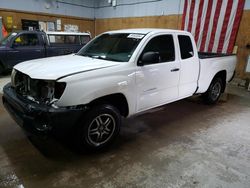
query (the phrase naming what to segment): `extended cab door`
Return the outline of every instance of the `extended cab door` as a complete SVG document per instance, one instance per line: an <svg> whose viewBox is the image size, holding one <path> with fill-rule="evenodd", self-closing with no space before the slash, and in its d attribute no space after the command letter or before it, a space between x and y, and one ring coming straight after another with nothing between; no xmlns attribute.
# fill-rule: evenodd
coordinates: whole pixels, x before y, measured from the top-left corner
<svg viewBox="0 0 250 188"><path fill-rule="evenodd" d="M170 34L161 34L150 39L150 41L146 45L143 51L140 56L139 62L145 52L158 52L160 56L159 61L160 62L144 64L140 66L136 74L137 94L137 112L144 110L167 103L174 100L178 98L178 90L179 78L180 62L176 58L175 51L176 53L176 48L174 44L174 36Z"/></svg>
<svg viewBox="0 0 250 188"><path fill-rule="evenodd" d="M179 34L178 36L178 40L180 56L180 62L181 66L180 73L179 94L179 97L182 98L187 97L193 95L196 90L198 85L199 69L199 59L196 51L195 44L195 43L189 35L185 35Z"/></svg>
<svg viewBox="0 0 250 188"><path fill-rule="evenodd" d="M8 57L10 65L13 66L18 63L28 60L40 58L45 57L44 47L42 43L41 45L41 41L36 33L22 33L24 34L17 35L13 41L13 42L10 49L7 53L8 53Z"/></svg>

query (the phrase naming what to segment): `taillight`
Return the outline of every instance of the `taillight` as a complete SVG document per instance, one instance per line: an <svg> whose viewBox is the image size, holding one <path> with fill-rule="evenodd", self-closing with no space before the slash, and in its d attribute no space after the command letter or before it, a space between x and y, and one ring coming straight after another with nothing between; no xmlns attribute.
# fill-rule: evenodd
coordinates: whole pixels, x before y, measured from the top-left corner
<svg viewBox="0 0 250 188"><path fill-rule="evenodd" d="M57 99L59 99L62 95L66 87L66 83L64 82L56 82L55 85L54 97Z"/></svg>

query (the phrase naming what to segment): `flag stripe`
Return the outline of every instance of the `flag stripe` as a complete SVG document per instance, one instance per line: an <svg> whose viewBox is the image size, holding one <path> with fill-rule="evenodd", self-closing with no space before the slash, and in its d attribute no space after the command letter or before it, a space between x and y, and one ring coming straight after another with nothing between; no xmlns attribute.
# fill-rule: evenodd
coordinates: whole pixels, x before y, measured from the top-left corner
<svg viewBox="0 0 250 188"><path fill-rule="evenodd" d="M226 32L225 36L224 45L223 43L222 53L226 53L227 51L227 50L229 43L230 38L232 30L235 17L237 10L238 0L233 0L233 3L231 13L229 20L229 21Z"/></svg>
<svg viewBox="0 0 250 188"><path fill-rule="evenodd" d="M229 20L232 8L233 0L228 0L227 6L226 8L226 12L224 18L222 29L222 30L220 34L219 44L217 50L217 52L221 53L222 51L223 46L225 38L225 34L227 30Z"/></svg>
<svg viewBox="0 0 250 188"><path fill-rule="evenodd" d="M222 5L219 16L217 19L218 19L218 23L215 33L214 46L213 44L212 52L216 53L217 52L220 39L220 35L222 31L222 28L225 15L226 11L227 4L228 0L223 0L222 3Z"/></svg>
<svg viewBox="0 0 250 188"><path fill-rule="evenodd" d="M221 9L222 4L222 0L218 0L217 3L216 9L214 17L213 21L214 20L213 24L212 29L210 40L208 50L209 51L211 52L213 48L215 36L218 23L218 20Z"/></svg>
<svg viewBox="0 0 250 188"><path fill-rule="evenodd" d="M189 1L185 0L183 14L183 18L181 18L185 21L182 21L182 27L181 27L183 31L185 28L184 29L185 25L186 15L187 12L188 2Z"/></svg>
<svg viewBox="0 0 250 188"><path fill-rule="evenodd" d="M200 48L202 39L204 28L205 20L206 16L206 12L208 4L208 1L206 0L204 3L203 9L202 12L202 18L200 30L200 33L197 46L198 48L199 50Z"/></svg>
<svg viewBox="0 0 250 188"><path fill-rule="evenodd" d="M229 41L230 41L228 46L227 53L232 53L233 51L234 44L236 39L237 32L242 14L245 2L245 0L239 0L237 8L236 16L235 17L233 26L231 34Z"/></svg>
<svg viewBox="0 0 250 188"><path fill-rule="evenodd" d="M214 19L211 19L212 18L214 18L215 13L216 9L217 2L213 3L213 5L211 15L210 22L209 20L209 25L210 27L208 29L207 38L205 43L205 47L204 51L207 52L208 50L208 49L210 42L212 32L213 26L212 28L214 20Z"/></svg>
<svg viewBox="0 0 250 188"><path fill-rule="evenodd" d="M194 33L194 37L196 33L195 33L195 29L197 24L198 15L197 14L199 6L199 1L197 1L195 0L194 12L195 14L193 16L193 20L192 27L190 32L193 33Z"/></svg>
<svg viewBox="0 0 250 188"><path fill-rule="evenodd" d="M204 0L201 0L199 6L198 15L196 27L195 32L195 42L197 43L198 42L198 38L200 33L200 29L201 21L202 13L204 2Z"/></svg>
<svg viewBox="0 0 250 188"><path fill-rule="evenodd" d="M189 30L191 32L193 20L194 8L195 4L195 0L192 0L191 3L191 5L189 15L188 32Z"/></svg>
<svg viewBox="0 0 250 188"><path fill-rule="evenodd" d="M189 21L189 15L191 3L191 0L186 0L188 3L187 10L185 23L184 30L187 30Z"/></svg>
<svg viewBox="0 0 250 188"><path fill-rule="evenodd" d="M209 25L209 21L210 19L212 6L213 0L209 0L207 10L205 23L203 32L201 45L200 50L202 53L204 50L205 45L207 34L207 33Z"/></svg>

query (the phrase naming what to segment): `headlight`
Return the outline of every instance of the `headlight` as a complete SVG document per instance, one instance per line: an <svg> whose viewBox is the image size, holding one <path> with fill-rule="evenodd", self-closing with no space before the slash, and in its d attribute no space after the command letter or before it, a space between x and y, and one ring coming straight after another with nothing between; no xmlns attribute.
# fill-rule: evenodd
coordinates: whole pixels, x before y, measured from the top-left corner
<svg viewBox="0 0 250 188"><path fill-rule="evenodd" d="M39 103L43 103L50 104L58 100L62 95L66 87L66 83L64 82L58 82L51 80L47 80L31 79L29 76L22 73L14 69L13 68L11 75L11 83L12 87L14 87L16 92L21 95L26 97L31 100Z"/></svg>
<svg viewBox="0 0 250 188"><path fill-rule="evenodd" d="M39 99L37 100L42 101L46 103L50 103L55 101L59 99L62 95L66 87L66 83L62 82L46 81L42 81L40 80L37 84L38 87L33 86L32 88L31 86L31 90L33 89L35 89L35 94L33 90L34 95L33 93L34 98Z"/></svg>

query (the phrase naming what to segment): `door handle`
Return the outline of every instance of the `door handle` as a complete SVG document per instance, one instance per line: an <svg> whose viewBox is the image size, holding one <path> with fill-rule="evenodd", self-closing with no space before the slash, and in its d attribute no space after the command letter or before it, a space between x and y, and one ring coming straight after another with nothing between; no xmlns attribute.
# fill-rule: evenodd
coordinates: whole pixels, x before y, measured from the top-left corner
<svg viewBox="0 0 250 188"><path fill-rule="evenodd" d="M20 51L9 51L12 53L18 53Z"/></svg>
<svg viewBox="0 0 250 188"><path fill-rule="evenodd" d="M174 72L179 71L179 68L174 68L176 69L172 69L171 72Z"/></svg>
<svg viewBox="0 0 250 188"><path fill-rule="evenodd" d="M34 50L37 52L41 52L41 50Z"/></svg>

